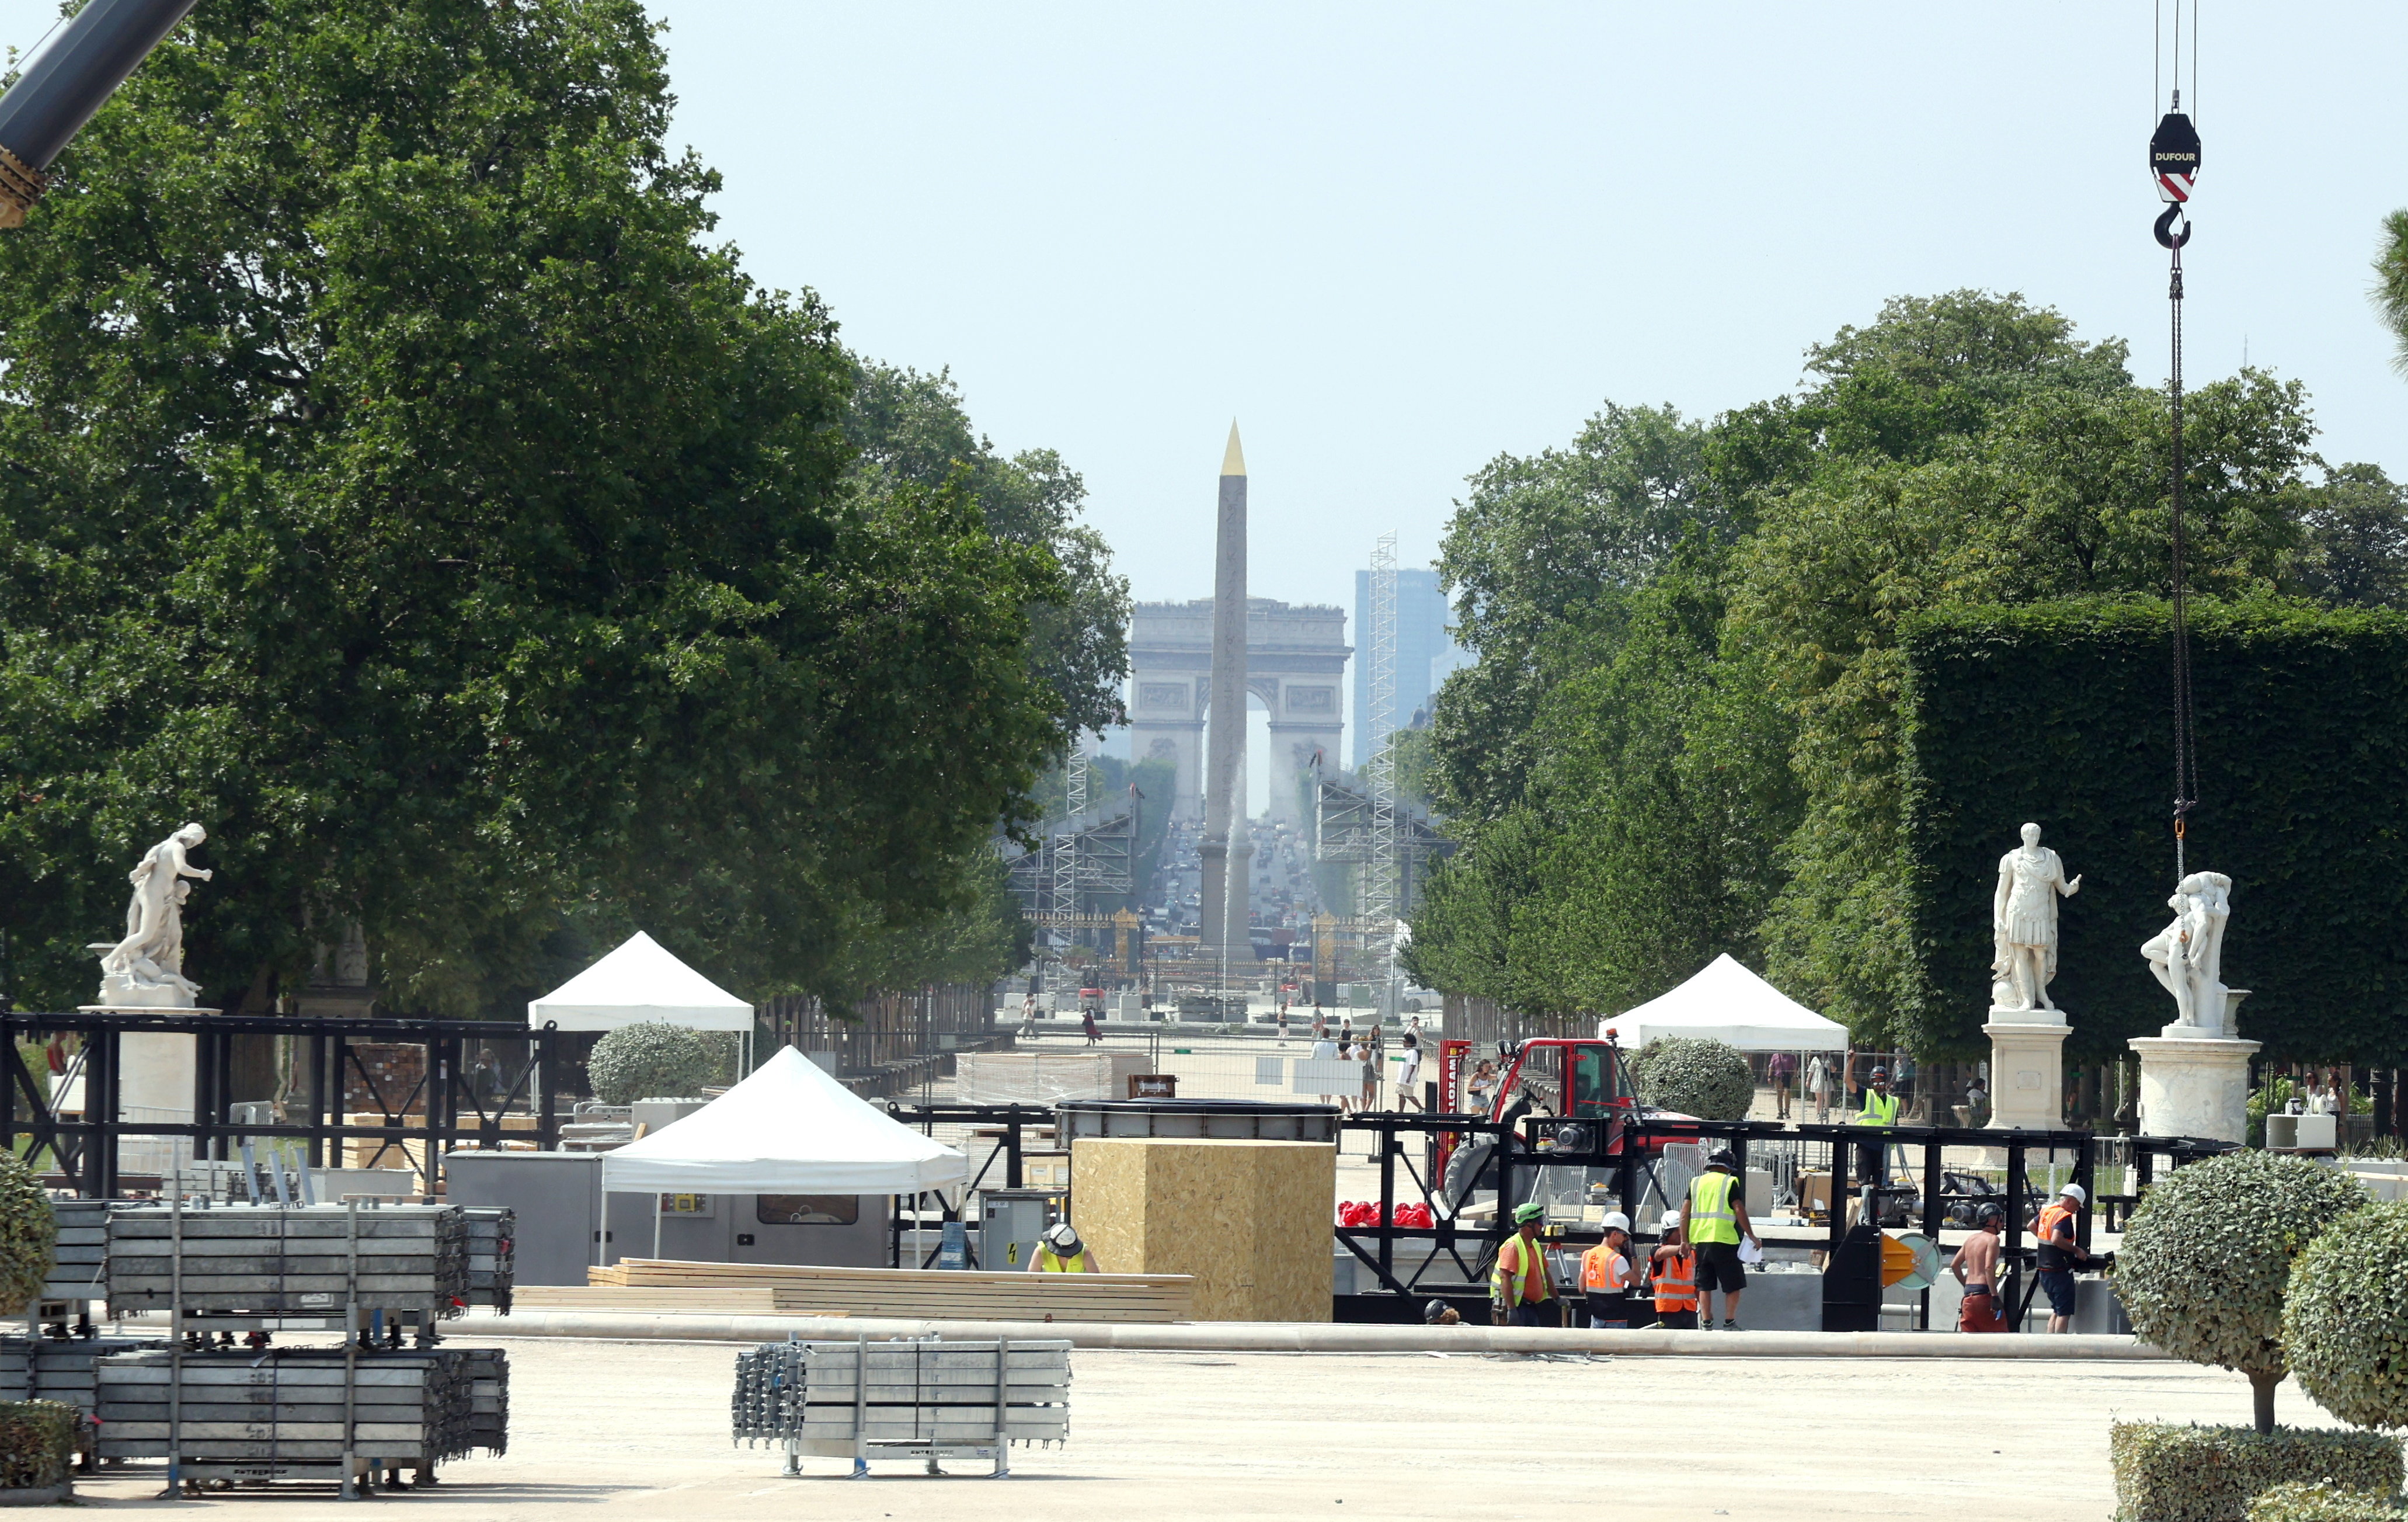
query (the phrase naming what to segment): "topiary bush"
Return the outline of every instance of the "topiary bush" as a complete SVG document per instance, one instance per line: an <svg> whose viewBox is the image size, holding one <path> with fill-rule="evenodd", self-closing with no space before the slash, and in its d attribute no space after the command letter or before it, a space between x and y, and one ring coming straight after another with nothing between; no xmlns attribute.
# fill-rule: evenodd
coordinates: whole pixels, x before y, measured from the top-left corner
<svg viewBox="0 0 2408 1522"><path fill-rule="evenodd" d="M74 1404L49 1400L0 1401L0 1489L43 1488L63 1484L78 1453L82 1429L82 1412Z"/></svg>
<svg viewBox="0 0 2408 1522"><path fill-rule="evenodd" d="M1744 1055L1728 1044L1713 1039L1667 1037L1649 1041L1631 1061L1631 1073L1639 1095L1647 1104L1713 1121L1744 1120L1756 1096L1753 1072Z"/></svg>
<svg viewBox="0 0 2408 1522"><path fill-rule="evenodd" d="M646 1098L684 1098L697 1096L704 1085L724 1082L732 1067L733 1033L703 1032L666 1023L650 1022L621 1027L607 1033L595 1044L587 1062L588 1079L596 1098L607 1104L623 1105Z"/></svg>
<svg viewBox="0 0 2408 1522"><path fill-rule="evenodd" d="M2380 1499L2397 1493L2402 1481L2401 1455L2398 1442L2379 1434L2322 1429L2259 1432L2242 1427L2177 1426L2158 1423L2115 1423L2111 1429L2111 1457L2121 1522L2247 1522L2254 1500L2278 1486L2322 1484L2334 1490Z"/></svg>
<svg viewBox="0 0 2408 1522"><path fill-rule="evenodd" d="M21 1157L0 1151L0 1315L16 1315L37 1298L53 1267L57 1227L49 1197Z"/></svg>
<svg viewBox="0 0 2408 1522"><path fill-rule="evenodd" d="M2341 1220L2308 1246L2292 1269L2284 1313L2284 1337L2291 1367L2308 1394L2337 1417L2359 1427L2408 1428L2408 1201L2370 1205Z"/></svg>
<svg viewBox="0 0 2408 1522"><path fill-rule="evenodd" d="M2402 1522L2397 1498L2320 1482L2285 1484L2261 1492L2249 1501L2245 1513L2246 1522Z"/></svg>
<svg viewBox="0 0 2408 1522"><path fill-rule="evenodd" d="M2242 1372L2252 1382L2257 1431L2272 1431L2274 1394L2287 1369L2283 1330L2284 1299L2293 1261L2326 1227L2367 1203L2363 1188L2348 1176L2300 1157L2243 1150L2214 1156L2177 1170L2154 1184L2136 1209L2123 1238L2114 1272L2115 1290L2138 1336L2173 1356Z"/></svg>

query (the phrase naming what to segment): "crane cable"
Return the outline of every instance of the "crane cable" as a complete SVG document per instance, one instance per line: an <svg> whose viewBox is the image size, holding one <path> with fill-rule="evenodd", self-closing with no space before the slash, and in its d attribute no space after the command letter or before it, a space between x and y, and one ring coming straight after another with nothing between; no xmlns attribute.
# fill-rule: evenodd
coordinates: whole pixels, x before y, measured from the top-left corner
<svg viewBox="0 0 2408 1522"><path fill-rule="evenodd" d="M2186 873L2186 822L2199 802L2186 590L2186 548L2184 506L2185 463L2183 444L2183 249L2194 232L2186 207L2200 166L2200 141L2192 119L2182 111L2181 0L2174 0L2173 88L2169 112L2160 120L2150 144L2151 168L2161 198L2169 204L2154 223L2155 237L2170 253L2171 368L2169 388L2171 436L2170 501L2174 755L2173 836L2177 883ZM2197 0L2192 0L2192 88L2194 111L2197 105Z"/></svg>

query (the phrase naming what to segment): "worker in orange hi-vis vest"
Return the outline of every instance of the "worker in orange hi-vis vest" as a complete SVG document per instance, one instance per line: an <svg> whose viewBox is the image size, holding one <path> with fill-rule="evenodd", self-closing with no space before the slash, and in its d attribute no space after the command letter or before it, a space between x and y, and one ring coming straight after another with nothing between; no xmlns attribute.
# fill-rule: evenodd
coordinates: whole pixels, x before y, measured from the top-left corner
<svg viewBox="0 0 2408 1522"><path fill-rule="evenodd" d="M1610 1212L1603 1219L1604 1239L1584 1256L1582 1262L1582 1286L1592 1329L1621 1329L1627 1327L1627 1296L1632 1283L1632 1265L1627 1252L1630 1242L1627 1217L1620 1212Z"/></svg>
<svg viewBox="0 0 2408 1522"><path fill-rule="evenodd" d="M1698 1328L1696 1253L1683 1239L1680 1210L1666 1210L1658 1225L1662 1240L1650 1257L1656 1328L1666 1329L1695 1329Z"/></svg>
<svg viewBox="0 0 2408 1522"><path fill-rule="evenodd" d="M2037 1281L2052 1306L2048 1330L2053 1333L2071 1332L2076 1305L2076 1294L2073 1269L2077 1263L2086 1263L2090 1256L2077 1243L2076 1231L2078 1217L2086 1201L2086 1193L2080 1185L2069 1183L2041 1213L2035 1231L2039 1239Z"/></svg>

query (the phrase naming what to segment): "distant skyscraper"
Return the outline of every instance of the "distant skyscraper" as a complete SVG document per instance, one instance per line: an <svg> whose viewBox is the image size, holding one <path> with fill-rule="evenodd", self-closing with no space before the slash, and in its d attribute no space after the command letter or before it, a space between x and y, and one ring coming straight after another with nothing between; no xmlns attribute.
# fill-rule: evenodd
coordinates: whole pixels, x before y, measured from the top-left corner
<svg viewBox="0 0 2408 1522"><path fill-rule="evenodd" d="M1411 725L1416 714L1427 714L1437 689L1447 673L1469 661L1447 631L1452 613L1433 569L1422 568L1398 571L1398 653L1395 716L1398 726ZM1354 621L1350 632L1356 652L1351 686L1351 766L1359 768L1370 758L1377 739L1368 732L1370 703L1370 572L1357 569L1354 580Z"/></svg>

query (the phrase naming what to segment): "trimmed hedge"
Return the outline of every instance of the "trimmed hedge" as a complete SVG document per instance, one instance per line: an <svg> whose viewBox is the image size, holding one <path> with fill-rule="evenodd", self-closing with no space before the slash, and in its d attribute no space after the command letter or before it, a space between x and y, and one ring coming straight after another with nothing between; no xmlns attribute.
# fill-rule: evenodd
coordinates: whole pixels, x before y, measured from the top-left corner
<svg viewBox="0 0 2408 1522"><path fill-rule="evenodd" d="M2248 1522L2402 1522L2397 1497L2319 1483L2299 1483L2278 1486L2259 1494L2249 1502L2245 1515Z"/></svg>
<svg viewBox="0 0 2408 1522"><path fill-rule="evenodd" d="M21 1158L11 1153L0 1152L0 1315L17 1315L37 1298L54 1265L56 1222L49 1196Z"/></svg>
<svg viewBox="0 0 2408 1522"><path fill-rule="evenodd" d="M596 1041L587 1061L587 1077L596 1098L607 1104L623 1105L647 1098L689 1098L698 1096L702 1085L721 1082L730 1065L732 1041L711 1039L727 1033L702 1032L663 1022L643 1022L614 1028Z"/></svg>
<svg viewBox="0 0 2408 1522"><path fill-rule="evenodd" d="M1755 1097L1754 1074L1745 1055L1727 1043L1709 1038L1665 1037L1651 1041L1632 1058L1631 1070L1640 1097L1649 1105L1673 1110L1706 1121L1737 1121L1745 1119Z"/></svg>
<svg viewBox="0 0 2408 1522"><path fill-rule="evenodd" d="M2175 1012L2137 950L2172 917L2171 622L2163 604L2087 602L1940 610L1902 628L1906 912L1918 983L1900 1012L1911 1044L1929 1055L1985 1054L1995 868L2025 821L2037 822L2084 886L2060 911L2061 959L2050 995L2071 1013L2070 1056L2088 1060L2122 1054L2128 1037L2157 1034ZM2266 1056L2389 1066L2408 1063L2408 959L2399 949L2408 901L2401 797L2408 793L2408 616L2363 610L2319 610L2272 602L2195 605L2192 643L2201 801L2188 826L2188 868L2229 873L2236 885L2224 970L2229 985L2255 990L2241 1012L2243 1035L2267 1043Z"/></svg>
<svg viewBox="0 0 2408 1522"><path fill-rule="evenodd" d="M2292 1269L2284 1314L2284 1337L2292 1368L2307 1393L2334 1415L2358 1427L2408 1428L2408 1202L2372 1204L2336 1222L2302 1253Z"/></svg>
<svg viewBox="0 0 2408 1522"><path fill-rule="evenodd" d="M73 1404L47 1400L0 1401L0 1488L15 1489L45 1487L64 1482L78 1452L82 1424L81 1411Z"/></svg>
<svg viewBox="0 0 2408 1522"><path fill-rule="evenodd" d="M2324 1482L2344 1489L2387 1497L2399 1491L2403 1478L2400 1441L2375 1432L2281 1429L2265 1435L2247 1428L2118 1422L2111 1427L2111 1460L2119 1507L2117 1522L2249 1522L2251 1500L2280 1485Z"/></svg>

